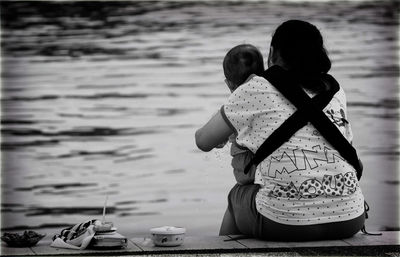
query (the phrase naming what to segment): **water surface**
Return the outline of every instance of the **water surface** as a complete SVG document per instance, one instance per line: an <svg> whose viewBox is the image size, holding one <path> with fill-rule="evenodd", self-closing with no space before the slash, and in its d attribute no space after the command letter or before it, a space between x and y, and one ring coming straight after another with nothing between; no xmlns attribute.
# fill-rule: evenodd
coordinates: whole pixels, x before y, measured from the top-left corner
<svg viewBox="0 0 400 257"><path fill-rule="evenodd" d="M398 55L399 4L394 1L303 3L266 2L131 2L25 2L1 1L2 25L2 206L3 230L33 229L52 232L87 219L101 217L105 196L109 195L107 219L113 221L124 235L145 235L150 227L165 225L185 226L191 235L216 235L226 206L226 195L235 182L229 164L228 147L204 154L195 147L194 133L226 100L229 94L224 82L221 62L227 50L240 43L255 44L267 58L272 31L283 21L289 19L306 19L321 29L333 64L332 73L347 92L349 118L355 134L354 142L364 163L365 169L361 185L371 208L369 229L398 229L399 190L398 165L399 155L398 132L399 111L398 88L399 68Z"/></svg>

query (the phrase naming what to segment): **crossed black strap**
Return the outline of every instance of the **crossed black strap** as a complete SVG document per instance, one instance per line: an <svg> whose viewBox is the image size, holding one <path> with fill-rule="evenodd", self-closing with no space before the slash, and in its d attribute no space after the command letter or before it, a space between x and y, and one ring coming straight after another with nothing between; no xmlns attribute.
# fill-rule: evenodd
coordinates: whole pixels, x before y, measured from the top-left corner
<svg viewBox="0 0 400 257"><path fill-rule="evenodd" d="M355 168L357 174L357 178L360 179L362 174L362 166L355 149L342 134L339 130L325 114L323 110L333 97L339 91L339 85L335 79L328 74L322 76L321 82L326 81L329 85L328 89L311 98L306 93L293 78L289 72L278 66L272 66L261 75L266 79L296 107L297 111L293 114L276 130L269 136L259 148L251 161L245 168L244 173L247 174L252 166L257 165L270 155L284 143L290 139L295 133L310 121L318 131L340 154L344 158Z"/></svg>

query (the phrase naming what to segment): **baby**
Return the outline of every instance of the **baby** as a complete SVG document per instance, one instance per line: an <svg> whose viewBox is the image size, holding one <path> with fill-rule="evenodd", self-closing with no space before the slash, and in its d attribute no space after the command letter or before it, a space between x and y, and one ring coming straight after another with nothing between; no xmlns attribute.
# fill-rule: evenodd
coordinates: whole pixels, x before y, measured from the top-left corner
<svg viewBox="0 0 400 257"><path fill-rule="evenodd" d="M223 67L226 83L231 92L234 92L237 88L248 80L253 74L260 75L264 70L264 66L262 54L260 52L255 46L248 44L241 44L228 51L223 61ZM236 137L233 133L228 140L232 143L230 151L232 158L231 164L234 170L233 170L237 183L242 184L249 184L254 182L255 167L253 165L248 174L244 174L244 169L253 157L254 154L248 149L238 145L235 139Z"/></svg>

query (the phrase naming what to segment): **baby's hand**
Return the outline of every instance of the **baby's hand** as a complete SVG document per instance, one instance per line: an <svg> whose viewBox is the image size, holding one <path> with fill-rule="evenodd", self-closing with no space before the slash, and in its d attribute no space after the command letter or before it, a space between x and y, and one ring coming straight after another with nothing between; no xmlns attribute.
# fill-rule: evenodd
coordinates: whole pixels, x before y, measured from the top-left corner
<svg viewBox="0 0 400 257"><path fill-rule="evenodd" d="M227 144L228 140L225 141L216 146L215 148L219 148L218 149L222 148Z"/></svg>

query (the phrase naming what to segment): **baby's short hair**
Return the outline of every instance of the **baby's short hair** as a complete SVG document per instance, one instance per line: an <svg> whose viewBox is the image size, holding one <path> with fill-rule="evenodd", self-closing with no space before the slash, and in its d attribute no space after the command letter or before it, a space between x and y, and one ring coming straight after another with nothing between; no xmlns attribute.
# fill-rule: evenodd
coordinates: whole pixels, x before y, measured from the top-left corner
<svg viewBox="0 0 400 257"><path fill-rule="evenodd" d="M230 81L236 87L244 83L248 77L252 74L260 75L264 70L264 66L262 54L260 52L256 47L250 44L242 44L232 48L226 55L223 61L223 68L226 79Z"/></svg>

